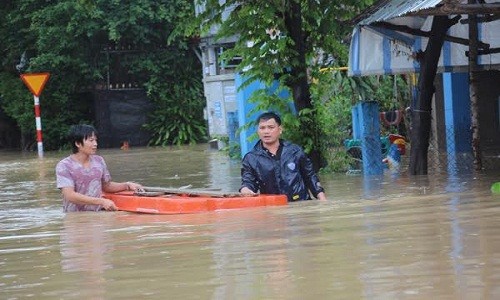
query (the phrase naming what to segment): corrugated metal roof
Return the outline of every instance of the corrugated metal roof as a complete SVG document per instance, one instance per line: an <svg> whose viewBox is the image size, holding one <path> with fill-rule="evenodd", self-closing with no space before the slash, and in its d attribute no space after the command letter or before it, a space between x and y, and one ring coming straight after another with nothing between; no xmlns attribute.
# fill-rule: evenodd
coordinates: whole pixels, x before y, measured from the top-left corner
<svg viewBox="0 0 500 300"><path fill-rule="evenodd" d="M440 3L444 0L392 0L387 3L366 18L359 22L360 25L368 25L372 23L377 22L389 20L403 15L411 12L415 12L421 10L435 7L435 6Z"/></svg>

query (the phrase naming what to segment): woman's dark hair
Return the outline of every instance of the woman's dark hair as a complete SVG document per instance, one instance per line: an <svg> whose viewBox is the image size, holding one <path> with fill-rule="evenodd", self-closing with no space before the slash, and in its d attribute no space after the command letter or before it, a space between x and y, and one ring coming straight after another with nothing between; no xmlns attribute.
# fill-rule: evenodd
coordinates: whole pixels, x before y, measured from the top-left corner
<svg viewBox="0 0 500 300"><path fill-rule="evenodd" d="M281 119L279 115L273 112L267 112L263 113L257 118L256 123L257 127L261 121L266 121L271 119L275 119L275 121L279 124L277 125L281 125Z"/></svg>
<svg viewBox="0 0 500 300"><path fill-rule="evenodd" d="M80 125L75 125L71 126L68 134L67 138L70 143L72 147L72 151L73 153L77 153L78 152L78 148L76 144L81 144L83 145L84 140L94 135L97 137L97 130L92 126L91 125L79 124Z"/></svg>

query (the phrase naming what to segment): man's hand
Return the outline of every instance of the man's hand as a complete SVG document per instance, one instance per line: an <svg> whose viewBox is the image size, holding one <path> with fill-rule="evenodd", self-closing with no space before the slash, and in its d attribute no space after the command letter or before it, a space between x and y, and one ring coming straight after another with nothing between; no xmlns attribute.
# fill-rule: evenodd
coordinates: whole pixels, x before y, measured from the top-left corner
<svg viewBox="0 0 500 300"><path fill-rule="evenodd" d="M327 200L326 197L325 193L323 192L319 192L317 196L318 200L322 200L323 201Z"/></svg>
<svg viewBox="0 0 500 300"><path fill-rule="evenodd" d="M107 211L116 211L118 209L113 201L109 200L110 199L101 198L102 202L101 206Z"/></svg>
<svg viewBox="0 0 500 300"><path fill-rule="evenodd" d="M240 193L243 195L253 195L251 196L258 194L254 192L253 191L246 187L244 187L240 189Z"/></svg>
<svg viewBox="0 0 500 300"><path fill-rule="evenodd" d="M140 192L144 192L144 189L142 185L134 182L126 182L125 185L126 183L127 190L131 191Z"/></svg>

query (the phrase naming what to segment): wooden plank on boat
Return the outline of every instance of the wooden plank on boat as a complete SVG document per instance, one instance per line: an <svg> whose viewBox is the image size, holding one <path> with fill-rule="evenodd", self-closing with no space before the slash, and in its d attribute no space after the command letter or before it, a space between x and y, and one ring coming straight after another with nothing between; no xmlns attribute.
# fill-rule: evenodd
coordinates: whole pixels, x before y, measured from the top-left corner
<svg viewBox="0 0 500 300"><path fill-rule="evenodd" d="M192 196L211 197L218 197L222 198L233 197L242 197L243 195L239 193L231 193L201 190L190 189L178 188L153 187L142 187L146 193L151 193L151 195L158 196L158 194L152 194L155 193L172 194ZM249 197L249 195L245 195L245 197Z"/></svg>

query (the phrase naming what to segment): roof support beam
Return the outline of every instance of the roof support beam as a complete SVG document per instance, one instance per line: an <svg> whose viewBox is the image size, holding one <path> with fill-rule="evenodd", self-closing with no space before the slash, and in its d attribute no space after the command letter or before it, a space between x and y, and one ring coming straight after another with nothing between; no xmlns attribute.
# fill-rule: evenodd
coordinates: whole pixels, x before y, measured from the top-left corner
<svg viewBox="0 0 500 300"><path fill-rule="evenodd" d="M480 4L470 4L450 3L448 2L443 5L432 8L419 10L420 11L413 12L406 14L409 16L418 16L441 15L448 15L475 14L482 15L480 14L489 15L500 15L500 2Z"/></svg>
<svg viewBox="0 0 500 300"><path fill-rule="evenodd" d="M379 23L374 23L370 26L375 26L391 30L407 33L418 36L427 37L431 37L431 32L412 28L407 26L401 25L397 25L386 22L377 22ZM465 45L469 45L469 40L467 39L450 36L446 35L444 40L456 43ZM489 44L478 41L479 48L485 49L489 49L490 45Z"/></svg>

